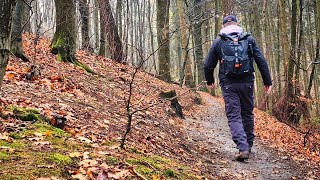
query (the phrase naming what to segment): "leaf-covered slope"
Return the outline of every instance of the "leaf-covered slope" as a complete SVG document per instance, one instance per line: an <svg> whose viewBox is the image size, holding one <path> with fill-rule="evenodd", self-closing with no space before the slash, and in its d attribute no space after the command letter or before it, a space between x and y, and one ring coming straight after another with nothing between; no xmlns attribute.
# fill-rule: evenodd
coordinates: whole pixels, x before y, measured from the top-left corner
<svg viewBox="0 0 320 180"><path fill-rule="evenodd" d="M111 143L118 145L126 129L127 117L126 105L129 94L129 84L132 79L133 68L117 63L109 59L87 53L79 50L76 55L79 61L87 65L100 75L89 74L83 69L72 64L57 61L55 56L49 52L50 39L40 38L35 46L34 35L25 35L23 44L26 53L32 60L27 63L11 56L3 84L1 100L3 107L15 106L33 108L38 109L42 115L48 116L50 120L54 121L53 115L57 114L65 116L67 120L64 129L78 142L84 141L96 147ZM174 157L185 162L189 155L183 149L182 137L183 133L183 121L177 117L170 106L170 102L159 98L160 91L177 90L179 101L183 108L183 112L190 117L197 109L194 102L196 94L188 89L180 88L176 85L168 84L161 81L149 74L139 71L134 80L131 103L134 111L155 104L150 108L137 113L133 117L132 130L128 137L127 146L135 149L140 152L160 155L166 157ZM21 122L12 117L3 121L3 131L10 128L14 130ZM40 70L40 74L30 78L31 65L35 65Z"/></svg>

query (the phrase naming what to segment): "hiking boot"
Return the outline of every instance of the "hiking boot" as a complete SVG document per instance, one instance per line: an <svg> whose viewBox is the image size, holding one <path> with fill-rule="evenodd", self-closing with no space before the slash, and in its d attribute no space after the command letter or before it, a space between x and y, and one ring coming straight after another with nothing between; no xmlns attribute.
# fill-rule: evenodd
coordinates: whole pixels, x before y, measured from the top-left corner
<svg viewBox="0 0 320 180"><path fill-rule="evenodd" d="M243 151L241 152L236 156L235 160L238 161L243 162L245 160L249 159L249 152L247 151Z"/></svg>

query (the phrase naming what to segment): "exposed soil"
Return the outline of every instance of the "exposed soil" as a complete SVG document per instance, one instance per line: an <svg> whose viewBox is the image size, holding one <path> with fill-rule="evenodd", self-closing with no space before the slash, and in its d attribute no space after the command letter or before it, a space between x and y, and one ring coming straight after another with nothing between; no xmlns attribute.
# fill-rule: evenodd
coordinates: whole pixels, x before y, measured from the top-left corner
<svg viewBox="0 0 320 180"><path fill-rule="evenodd" d="M243 163L233 160L238 150L237 150L234 142L232 141L231 136L224 111L224 104L218 100L202 93L201 95L208 109L206 115L198 115L199 119L186 119L187 124L186 133L187 134L188 146L193 153L198 155L202 170L210 179L218 178L231 179L319 179L320 177L315 166L314 169L309 167L307 168L298 164L287 155L276 150L263 143L258 137L256 137L254 146L249 160Z"/></svg>

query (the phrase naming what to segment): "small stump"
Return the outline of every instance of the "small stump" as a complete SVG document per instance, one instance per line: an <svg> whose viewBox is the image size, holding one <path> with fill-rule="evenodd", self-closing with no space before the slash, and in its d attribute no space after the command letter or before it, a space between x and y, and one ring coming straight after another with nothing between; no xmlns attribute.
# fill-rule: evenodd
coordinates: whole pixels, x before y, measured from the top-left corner
<svg viewBox="0 0 320 180"><path fill-rule="evenodd" d="M179 103L177 98L177 94L175 90L170 90L172 91L165 91L161 92L159 96L164 99L170 100L171 104L171 106L175 111L177 116L184 119L184 116L182 111L182 107Z"/></svg>

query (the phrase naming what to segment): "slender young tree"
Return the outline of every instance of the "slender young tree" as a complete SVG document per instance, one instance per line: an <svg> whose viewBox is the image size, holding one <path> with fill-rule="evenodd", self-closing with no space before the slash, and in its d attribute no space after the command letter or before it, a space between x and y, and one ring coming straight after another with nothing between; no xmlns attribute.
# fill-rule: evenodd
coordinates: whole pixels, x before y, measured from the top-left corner
<svg viewBox="0 0 320 180"><path fill-rule="evenodd" d="M177 0L178 9L180 29L180 35L181 47L182 55L181 55L183 63L181 68L180 75L179 85L182 87L183 83L183 79L185 78L185 84L190 87L194 87L195 85L192 74L192 63L189 57L188 53L190 34L190 29L191 28L187 27L186 19L186 15L184 9L184 2L180 0Z"/></svg>
<svg viewBox="0 0 320 180"><path fill-rule="evenodd" d="M193 5L194 5L193 10L193 18L192 22L193 26L193 33L195 54L196 73L196 84L197 84L201 83L204 79L204 70L203 72L204 64L203 57L202 38L202 5L203 1L201 0L194 0Z"/></svg>
<svg viewBox="0 0 320 180"><path fill-rule="evenodd" d="M1 18L0 25L0 89L2 85L2 83L3 78L8 63L10 50L11 40L12 17L16 2L15 0L1 0L0 3L0 20Z"/></svg>
<svg viewBox="0 0 320 180"><path fill-rule="evenodd" d="M295 91L294 89L296 88L294 84L294 70L296 58L296 43L297 35L296 31L297 21L297 0L292 0L292 9L291 28L291 44L290 53L290 57L288 65L288 74L287 85L288 89L287 90L288 96L293 96Z"/></svg>

